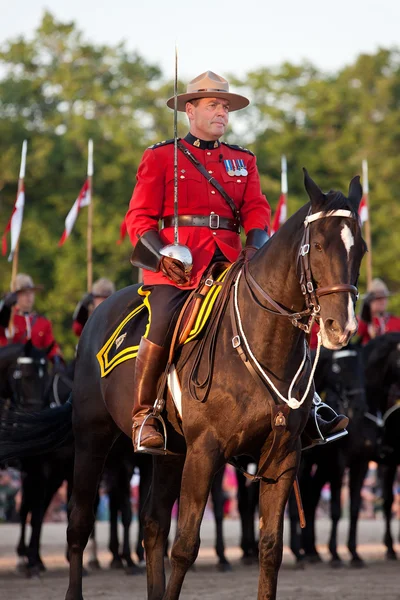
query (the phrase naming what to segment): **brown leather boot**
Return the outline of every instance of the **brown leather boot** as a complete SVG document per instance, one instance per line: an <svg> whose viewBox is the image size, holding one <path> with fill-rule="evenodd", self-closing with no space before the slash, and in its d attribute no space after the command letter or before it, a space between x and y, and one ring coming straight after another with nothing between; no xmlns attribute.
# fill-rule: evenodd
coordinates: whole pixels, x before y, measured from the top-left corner
<svg viewBox="0 0 400 600"><path fill-rule="evenodd" d="M166 366L168 355L168 348L158 346L142 336L140 343L138 353L135 364L135 374L132 417L132 439L135 451L137 451L137 447L139 431L144 419L152 410L156 398L158 381ZM141 446L148 448L161 448L164 444L164 440L162 435L157 429L157 420L153 418L147 420L142 430L140 441Z"/></svg>

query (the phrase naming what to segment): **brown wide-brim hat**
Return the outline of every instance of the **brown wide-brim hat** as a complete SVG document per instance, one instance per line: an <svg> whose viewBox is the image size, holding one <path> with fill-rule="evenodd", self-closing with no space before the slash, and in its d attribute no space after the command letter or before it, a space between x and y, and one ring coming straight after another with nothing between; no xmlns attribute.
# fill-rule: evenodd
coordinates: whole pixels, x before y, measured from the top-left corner
<svg viewBox="0 0 400 600"><path fill-rule="evenodd" d="M32 279L29 275L22 273L17 274L15 279L13 292L22 292L30 290L31 291L38 291L43 290L43 286L34 284Z"/></svg>
<svg viewBox="0 0 400 600"><path fill-rule="evenodd" d="M177 110L181 112L185 112L187 102L201 98L219 98L229 100L229 112L236 111L246 107L251 102L247 98L241 95L229 92L229 84L227 80L211 71L206 71L188 83L186 93L177 95ZM174 110L174 103L175 99L174 96L167 100L167 106Z"/></svg>

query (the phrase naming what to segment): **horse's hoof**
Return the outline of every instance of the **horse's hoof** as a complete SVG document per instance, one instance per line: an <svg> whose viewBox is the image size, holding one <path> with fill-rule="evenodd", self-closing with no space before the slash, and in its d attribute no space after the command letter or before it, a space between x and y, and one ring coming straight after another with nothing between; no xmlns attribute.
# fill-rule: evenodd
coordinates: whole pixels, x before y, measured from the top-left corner
<svg viewBox="0 0 400 600"><path fill-rule="evenodd" d="M28 566L27 570L26 571L26 577L30 579L39 579L41 575L40 572L40 565L38 564L36 564L32 566Z"/></svg>
<svg viewBox="0 0 400 600"><path fill-rule="evenodd" d="M386 559L392 561L393 561L397 560L397 556L396 552L392 549L388 549L386 553Z"/></svg>
<svg viewBox="0 0 400 600"><path fill-rule="evenodd" d="M257 565L258 563L258 556L256 555L250 554L246 554L241 557L241 561L243 565L248 566Z"/></svg>
<svg viewBox="0 0 400 600"><path fill-rule="evenodd" d="M230 572L233 570L231 564L225 559L224 561L220 561L217 565L217 570L220 572Z"/></svg>
<svg viewBox="0 0 400 600"><path fill-rule="evenodd" d="M42 560L40 558L38 565L39 563L39 569L41 573L43 573L47 571L47 569Z"/></svg>
<svg viewBox="0 0 400 600"><path fill-rule="evenodd" d="M126 575L133 576L137 575L141 575L144 573L143 569L140 569L137 565L133 563L134 564L128 565L125 567L125 571Z"/></svg>
<svg viewBox="0 0 400 600"><path fill-rule="evenodd" d="M330 560L330 566L335 569L340 569L344 567L344 564L340 557L335 557Z"/></svg>
<svg viewBox="0 0 400 600"><path fill-rule="evenodd" d="M89 570L87 568L83 567L82 568L82 577L86 577L89 576Z"/></svg>
<svg viewBox="0 0 400 600"><path fill-rule="evenodd" d="M88 561L87 566L92 570L101 570L101 566L100 563L98 559L92 559Z"/></svg>
<svg viewBox="0 0 400 600"><path fill-rule="evenodd" d="M323 561L321 557L318 553L315 553L311 554L307 554L304 556L304 560L308 563L314 565L323 563Z"/></svg>
<svg viewBox="0 0 400 600"><path fill-rule="evenodd" d="M350 566L355 569L366 568L367 566L365 562L361 557L357 556L356 556L351 559Z"/></svg>
<svg viewBox="0 0 400 600"><path fill-rule="evenodd" d="M120 570L124 568L124 566L121 558L119 557L117 558L113 558L109 565L110 569L116 570Z"/></svg>
<svg viewBox="0 0 400 600"><path fill-rule="evenodd" d="M305 558L303 554L299 554L295 555L295 557L296 561L294 567L297 570L304 570L306 566L305 562L306 564Z"/></svg>

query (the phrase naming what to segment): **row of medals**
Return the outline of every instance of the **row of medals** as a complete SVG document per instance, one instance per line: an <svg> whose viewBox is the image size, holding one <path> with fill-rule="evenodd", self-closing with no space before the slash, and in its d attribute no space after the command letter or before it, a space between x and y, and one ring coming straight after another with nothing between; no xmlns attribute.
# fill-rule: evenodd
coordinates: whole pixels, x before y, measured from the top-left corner
<svg viewBox="0 0 400 600"><path fill-rule="evenodd" d="M230 176L247 176L248 172L242 159L238 159L234 160L224 160L227 173Z"/></svg>

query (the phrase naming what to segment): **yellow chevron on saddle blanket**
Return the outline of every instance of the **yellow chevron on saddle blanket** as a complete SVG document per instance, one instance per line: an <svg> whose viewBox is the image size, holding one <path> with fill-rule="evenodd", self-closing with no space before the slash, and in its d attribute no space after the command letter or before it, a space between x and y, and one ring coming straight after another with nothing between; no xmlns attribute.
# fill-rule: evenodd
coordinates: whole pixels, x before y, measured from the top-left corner
<svg viewBox="0 0 400 600"><path fill-rule="evenodd" d="M132 301L130 312L120 320L122 321L117 325L96 356L101 370L101 377L105 377L119 364L127 360L136 358L141 337L147 337L151 322L151 309L149 299L151 292L139 287L137 291L138 297ZM199 311L193 326L184 344L196 339L205 327L213 307L222 287L218 285L212 285L201 304ZM219 282L223 281L228 270L227 269L215 279Z"/></svg>

